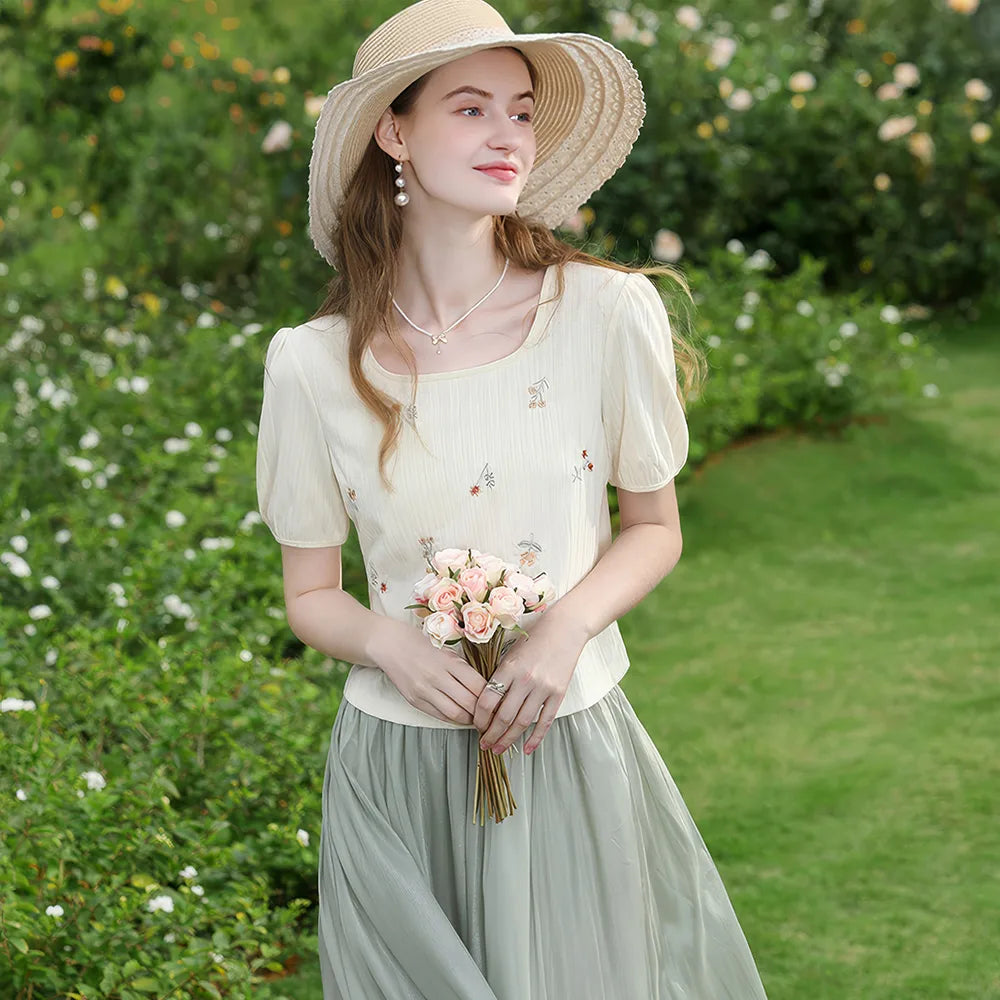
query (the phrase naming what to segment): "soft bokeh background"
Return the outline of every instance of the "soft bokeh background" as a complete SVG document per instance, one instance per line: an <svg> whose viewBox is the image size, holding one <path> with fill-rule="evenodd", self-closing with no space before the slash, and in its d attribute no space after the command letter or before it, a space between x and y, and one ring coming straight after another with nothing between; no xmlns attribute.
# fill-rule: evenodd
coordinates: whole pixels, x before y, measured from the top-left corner
<svg viewBox="0 0 1000 1000"><path fill-rule="evenodd" d="M633 664L622 685L663 753L722 872L772 1000L884 1000L1000 997L998 586L1000 551L1000 362L998 355L1000 5L993 0L832 0L626 5L590 0L510 0L497 5L516 31L579 30L615 40L635 62L646 87L648 119L628 163L560 231L567 240L628 262L675 262L693 287L696 308L662 285L711 367L705 390L690 402L691 459L677 480L686 545L680 565L621 623ZM15 998L319 998L314 914L321 785L328 740L347 667L299 644L284 621L279 550L256 514L253 469L264 351L271 333L314 312L329 272L307 238L306 185L313 126L328 88L348 77L359 40L401 5L383 0L346 4L7 0L0 7L0 701L0 996ZM364 571L353 532L344 552L346 587L366 601Z"/></svg>

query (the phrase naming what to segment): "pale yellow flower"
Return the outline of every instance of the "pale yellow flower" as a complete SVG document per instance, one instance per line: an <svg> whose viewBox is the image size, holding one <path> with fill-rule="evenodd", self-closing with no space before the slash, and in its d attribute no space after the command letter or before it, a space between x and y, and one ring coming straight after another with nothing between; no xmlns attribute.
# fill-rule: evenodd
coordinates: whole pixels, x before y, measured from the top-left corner
<svg viewBox="0 0 1000 1000"><path fill-rule="evenodd" d="M983 144L989 141L992 135L992 128L988 123L982 122L976 122L971 126L970 131L971 138L978 144Z"/></svg>
<svg viewBox="0 0 1000 1000"><path fill-rule="evenodd" d="M793 73L789 79L788 84L789 88L794 91L799 93L809 91L814 89L816 85L816 80L814 76L811 72L802 70Z"/></svg>

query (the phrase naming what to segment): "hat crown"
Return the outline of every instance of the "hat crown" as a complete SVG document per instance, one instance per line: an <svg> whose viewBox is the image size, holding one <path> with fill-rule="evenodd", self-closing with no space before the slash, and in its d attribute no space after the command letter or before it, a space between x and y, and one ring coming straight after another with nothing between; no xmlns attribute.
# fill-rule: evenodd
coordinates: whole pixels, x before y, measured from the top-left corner
<svg viewBox="0 0 1000 1000"><path fill-rule="evenodd" d="M419 0L393 16L376 28L359 47L353 67L353 77L426 51L464 43L481 37L484 42L492 38L513 37L511 30L499 13L484 0Z"/></svg>

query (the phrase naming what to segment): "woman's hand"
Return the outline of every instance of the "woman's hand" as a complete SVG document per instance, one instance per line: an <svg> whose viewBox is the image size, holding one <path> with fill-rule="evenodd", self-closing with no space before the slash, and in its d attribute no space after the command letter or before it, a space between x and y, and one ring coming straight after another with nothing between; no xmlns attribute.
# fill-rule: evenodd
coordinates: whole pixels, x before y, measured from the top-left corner
<svg viewBox="0 0 1000 1000"><path fill-rule="evenodd" d="M503 696L484 685L474 711L473 723L483 733L480 746L499 754L508 749L531 724L535 723L532 735L524 746L525 752L531 753L545 736L559 709L584 646L589 638L582 627L555 614L554 607L542 614L526 636L519 637L503 656L491 679L504 682L508 688Z"/></svg>
<svg viewBox="0 0 1000 1000"><path fill-rule="evenodd" d="M463 656L449 647L436 648L421 630L401 622L387 620L379 637L381 649L376 653L377 664L412 706L441 720L467 726L472 724L478 698L486 683L481 674L465 660Z"/></svg>

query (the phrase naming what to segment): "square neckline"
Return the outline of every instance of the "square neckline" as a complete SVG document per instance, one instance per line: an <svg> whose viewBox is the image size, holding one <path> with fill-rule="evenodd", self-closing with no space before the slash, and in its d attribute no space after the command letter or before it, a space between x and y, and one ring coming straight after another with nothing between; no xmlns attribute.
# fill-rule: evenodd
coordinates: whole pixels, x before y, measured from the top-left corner
<svg viewBox="0 0 1000 1000"><path fill-rule="evenodd" d="M545 302L555 264L546 265L534 317L527 335L514 350L503 356L481 364L452 370L417 373L418 382L435 381L489 372L514 361L534 343L542 326L543 311L547 311L547 306L558 304ZM382 366L375 357L369 343L365 349L363 357L368 366L381 376L393 380L408 380L412 377L409 372L393 372Z"/></svg>

